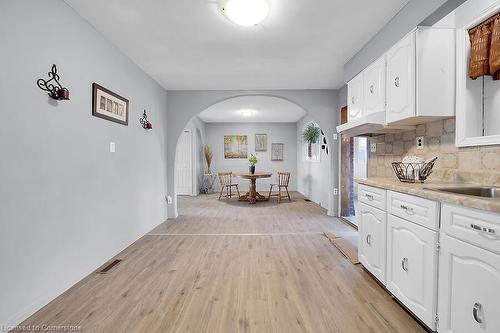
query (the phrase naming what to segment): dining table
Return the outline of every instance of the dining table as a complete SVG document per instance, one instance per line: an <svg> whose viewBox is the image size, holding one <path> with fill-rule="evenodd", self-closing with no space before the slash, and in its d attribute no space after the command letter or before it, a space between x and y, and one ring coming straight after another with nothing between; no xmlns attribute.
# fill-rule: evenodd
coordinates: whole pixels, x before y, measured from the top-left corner
<svg viewBox="0 0 500 333"><path fill-rule="evenodd" d="M239 201L247 201L251 204L255 204L257 202L266 201L270 198L257 192L256 187L256 183L257 179L270 178L272 175L272 173L264 172L260 172L258 173L237 173L233 176L240 178L249 180L249 191L245 194L240 197Z"/></svg>

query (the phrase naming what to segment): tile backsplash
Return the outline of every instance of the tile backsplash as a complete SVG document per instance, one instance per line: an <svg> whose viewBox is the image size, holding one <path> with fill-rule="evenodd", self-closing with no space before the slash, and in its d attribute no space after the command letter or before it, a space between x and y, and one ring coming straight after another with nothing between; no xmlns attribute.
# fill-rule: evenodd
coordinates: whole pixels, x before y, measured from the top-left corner
<svg viewBox="0 0 500 333"><path fill-rule="evenodd" d="M500 145L492 146L457 148L455 144L455 119L441 120L417 126L415 130L399 133L393 133L371 137L369 142L377 144L377 153L370 153L368 164L368 177L396 177L391 166L392 161L401 161L405 155L414 155L429 159L437 155L438 159L434 167L434 171L428 181L438 181L474 182L490 185L500 185ZM416 140L417 136L424 136L424 149L416 150Z"/></svg>

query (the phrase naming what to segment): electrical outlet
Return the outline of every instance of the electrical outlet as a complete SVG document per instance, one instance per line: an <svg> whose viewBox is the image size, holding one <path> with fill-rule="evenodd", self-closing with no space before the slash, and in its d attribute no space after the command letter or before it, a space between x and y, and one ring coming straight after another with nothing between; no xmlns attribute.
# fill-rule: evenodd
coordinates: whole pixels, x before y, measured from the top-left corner
<svg viewBox="0 0 500 333"><path fill-rule="evenodd" d="M335 133L333 135L333 140L338 140L338 135L339 134Z"/></svg>
<svg viewBox="0 0 500 333"><path fill-rule="evenodd" d="M167 196L167 202L168 204L172 204L173 202L173 200L171 196Z"/></svg>
<svg viewBox="0 0 500 333"><path fill-rule="evenodd" d="M422 136L418 136L420 137L416 137L416 149L419 149L420 150L424 148L424 137Z"/></svg>
<svg viewBox="0 0 500 333"><path fill-rule="evenodd" d="M334 188L333 191L333 195L338 195L338 188Z"/></svg>
<svg viewBox="0 0 500 333"><path fill-rule="evenodd" d="M377 144L375 143L371 143L370 146L370 151L371 153L375 153L377 150Z"/></svg>

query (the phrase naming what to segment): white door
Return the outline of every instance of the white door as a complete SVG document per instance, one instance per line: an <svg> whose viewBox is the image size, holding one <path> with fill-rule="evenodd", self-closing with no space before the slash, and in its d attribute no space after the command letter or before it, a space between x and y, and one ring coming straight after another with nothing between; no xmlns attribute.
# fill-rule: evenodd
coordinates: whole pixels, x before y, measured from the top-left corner
<svg viewBox="0 0 500 333"><path fill-rule="evenodd" d="M376 208L367 205L363 203L359 203L359 213L358 217L359 229L359 259L365 268L384 284L385 284L386 271L386 213Z"/></svg>
<svg viewBox="0 0 500 333"><path fill-rule="evenodd" d="M192 151L191 132L186 130L181 134L178 142L176 150L175 167L175 179L176 193L179 195L192 195L193 191L193 184L192 179L193 175L192 166L193 166L192 159L193 154Z"/></svg>
<svg viewBox="0 0 500 333"><path fill-rule="evenodd" d="M442 233L441 246L442 254L440 258L439 283L439 319L438 331L450 333L500 333L500 255L482 249L446 235Z"/></svg>
<svg viewBox="0 0 500 333"><path fill-rule="evenodd" d="M361 73L348 82L348 122L362 117L363 99L363 73Z"/></svg>
<svg viewBox="0 0 500 333"><path fill-rule="evenodd" d="M436 250L437 238L437 232L431 230L392 215L388 215L387 231L387 288L396 297L428 326L434 329L434 318L436 313L437 285L437 254Z"/></svg>
<svg viewBox="0 0 500 333"><path fill-rule="evenodd" d="M415 34L413 33L403 39L387 52L387 121L388 123L415 116L415 60L416 56L415 39Z"/></svg>
<svg viewBox="0 0 500 333"><path fill-rule="evenodd" d="M363 112L363 116L378 112L385 112L386 108L386 60L384 56L368 67L364 72L363 97L364 95Z"/></svg>

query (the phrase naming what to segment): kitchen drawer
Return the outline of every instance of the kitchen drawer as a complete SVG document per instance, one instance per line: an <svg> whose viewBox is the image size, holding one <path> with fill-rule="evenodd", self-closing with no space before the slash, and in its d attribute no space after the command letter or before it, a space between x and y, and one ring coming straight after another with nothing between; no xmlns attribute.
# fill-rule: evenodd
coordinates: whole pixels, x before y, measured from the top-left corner
<svg viewBox="0 0 500 333"><path fill-rule="evenodd" d="M414 196L391 191L387 191L387 211L388 213L402 218L433 230L438 230L439 226L439 203L437 202Z"/></svg>
<svg viewBox="0 0 500 333"><path fill-rule="evenodd" d="M500 214L447 204L443 204L441 216L442 230L449 235L477 246L500 254Z"/></svg>
<svg viewBox="0 0 500 333"><path fill-rule="evenodd" d="M358 186L358 201L369 205L376 208L386 211L386 190L360 184Z"/></svg>

